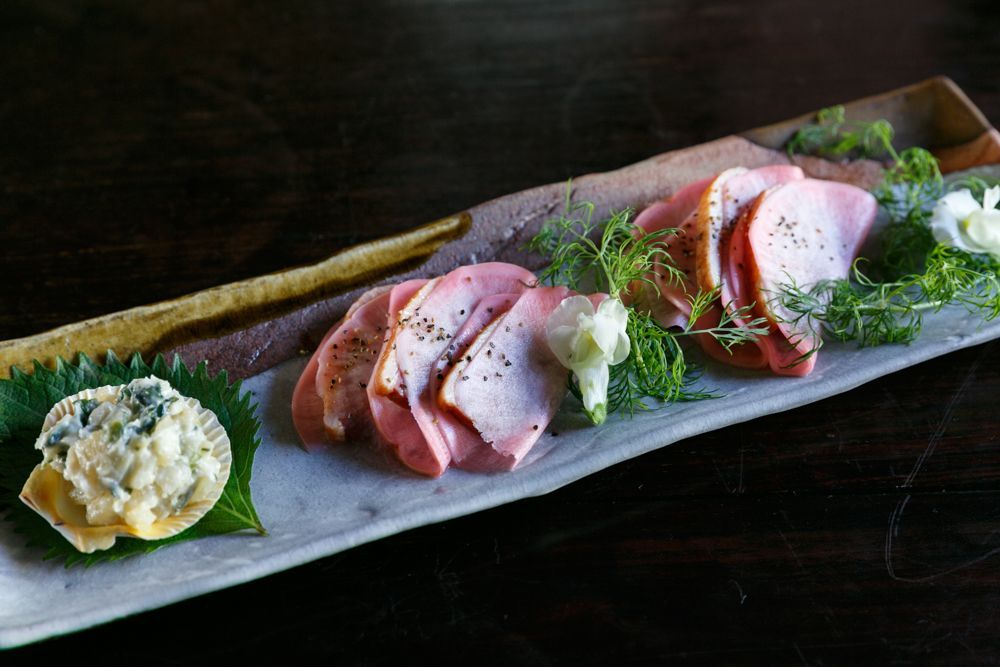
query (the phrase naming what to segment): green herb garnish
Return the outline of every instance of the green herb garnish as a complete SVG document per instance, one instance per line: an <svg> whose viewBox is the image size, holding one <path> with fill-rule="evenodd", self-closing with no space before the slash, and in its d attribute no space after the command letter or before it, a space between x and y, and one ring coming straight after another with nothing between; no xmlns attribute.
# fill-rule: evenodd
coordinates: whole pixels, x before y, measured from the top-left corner
<svg viewBox="0 0 1000 667"><path fill-rule="evenodd" d="M1000 286L996 271L984 266L967 252L936 244L926 258L926 269L923 273L906 275L897 280L882 282L873 281L860 270L861 261L855 263L852 280L822 281L808 290L802 290L790 283L783 286L782 304L794 315L790 319L801 330L820 331L842 341L856 341L862 346L874 346L889 343L909 343L916 339L922 328L924 312L937 312L948 305L959 305L989 321L1000 315Z"/></svg>
<svg viewBox="0 0 1000 667"><path fill-rule="evenodd" d="M677 229L666 229L647 235L632 224L633 209L628 209L613 214L606 220L594 223L595 204L588 202L572 203L567 189L566 206L562 215L543 224L538 234L527 244L527 248L549 258L551 263L540 273L540 281L553 285L563 285L578 291L588 289L604 292L619 298L634 293L637 282L655 286L649 275L653 269L660 271L666 281L680 283L684 276L672 263L663 242L677 233Z"/></svg>
<svg viewBox="0 0 1000 667"><path fill-rule="evenodd" d="M882 159L894 153L892 146L894 131L890 123L884 120L878 120L871 122L847 120L844 106L838 105L818 111L815 123L806 124L789 140L786 147L789 155L798 154L814 155L830 159L848 159L859 158Z"/></svg>
<svg viewBox="0 0 1000 667"><path fill-rule="evenodd" d="M686 325L677 335L710 335L723 347L727 350L739 345L754 341L758 337L768 335L770 330L766 317L753 317L754 304L735 308L732 303L726 305L721 311L719 325L705 329L695 329L696 322L718 302L721 296L721 286L710 292L699 291L694 297L687 298L692 310ZM735 319L743 320L743 326L735 326Z"/></svg>
<svg viewBox="0 0 1000 667"><path fill-rule="evenodd" d="M204 362L191 373L177 357L170 365L159 355L149 366L136 354L127 365L109 351L102 366L81 353L77 365L59 359L53 371L36 362L31 375L14 369L10 380L0 380L0 510L8 509L7 518L15 524L15 532L23 534L29 545L46 548L45 559L63 559L67 567L79 563L89 566L99 562L152 552L166 545L207 536L250 529L266 535L252 503L249 485L254 454L260 443L257 433L260 427L249 393L240 394L240 382L229 384L226 371L211 377ZM60 400L88 388L127 383L152 374L168 382L182 394L194 398L214 412L230 437L233 458L229 478L222 495L214 507L193 526L170 538L153 541L119 537L111 549L90 554L81 554L41 517L22 503L18 497L25 481L41 457L34 447L46 413Z"/></svg>
<svg viewBox="0 0 1000 667"><path fill-rule="evenodd" d="M893 147L893 128L887 121L847 122L842 106L820 111L816 123L805 126L788 142L788 153L810 153L828 157L865 156L888 160L882 183L872 192L890 220L880 237L881 253L877 260L856 260L850 279L823 281L804 290L792 282L782 285L775 298L793 315L788 320L800 327L844 341L856 341L862 346L912 342L920 333L925 312L935 312L949 305L959 305L989 321L1000 315L1000 266L994 259L937 243L929 227L933 206L947 190L934 155L918 146L899 151ZM951 190L969 186L980 198L989 184L982 179L971 177L951 185Z"/></svg>
<svg viewBox="0 0 1000 667"><path fill-rule="evenodd" d="M815 155L830 159L849 159L866 158L887 162L883 180L874 193L880 204L888 211L895 223L910 219L919 220L929 214L929 208L942 195L943 181L935 156L923 148L912 147L898 152L893 144L894 130L888 120L864 121L847 121L844 106L833 106L818 112L816 122L801 127L786 145L789 155L797 153Z"/></svg>
<svg viewBox="0 0 1000 667"><path fill-rule="evenodd" d="M679 230L667 229L648 234L634 225L632 208L617 212L601 222L593 222L595 207L591 202L571 203L569 187L563 215L545 223L539 232L527 245L528 249L548 257L551 262L540 272L540 281L552 285L563 285L580 292L605 292L627 304L644 288L658 294L658 287L650 277L655 272L667 282L682 283L685 277L670 259L665 243ZM684 331L666 330L647 312L634 305L626 306L628 317L626 329L631 345L629 356L622 363L609 367L607 412L633 413L648 408L645 398L667 402L713 398L713 393L691 388L701 373L696 366L688 362L679 341L682 337L697 334L711 335L727 349L768 333L763 318L754 319L746 328L733 327L728 315L715 327L695 330L697 320L709 310L718 298L718 292L711 294L700 293L690 298L691 313ZM571 376L570 391L580 399L581 391ZM735 315L746 318L749 308L742 308Z"/></svg>

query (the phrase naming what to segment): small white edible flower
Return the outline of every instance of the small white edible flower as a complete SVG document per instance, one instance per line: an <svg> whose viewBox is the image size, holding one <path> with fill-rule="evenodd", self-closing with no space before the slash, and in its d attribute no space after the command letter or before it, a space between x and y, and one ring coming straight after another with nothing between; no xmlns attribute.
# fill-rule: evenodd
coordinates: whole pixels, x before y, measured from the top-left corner
<svg viewBox="0 0 1000 667"><path fill-rule="evenodd" d="M584 407L591 420L596 424L602 423L606 417L609 374L609 365L619 364L627 358L630 350L630 342L626 332L627 312L621 301L615 298L608 298L601 302L596 311L590 300L584 296L578 295L565 298L548 318L546 325L547 343L561 364L576 374L582 394Z"/></svg>
<svg viewBox="0 0 1000 667"><path fill-rule="evenodd" d="M933 211L930 226L935 239L940 242L973 253L987 253L1000 260L1000 211L996 207L1000 200L1000 186L994 186L984 193L982 205L977 202L968 189L959 190L948 194L939 200Z"/></svg>

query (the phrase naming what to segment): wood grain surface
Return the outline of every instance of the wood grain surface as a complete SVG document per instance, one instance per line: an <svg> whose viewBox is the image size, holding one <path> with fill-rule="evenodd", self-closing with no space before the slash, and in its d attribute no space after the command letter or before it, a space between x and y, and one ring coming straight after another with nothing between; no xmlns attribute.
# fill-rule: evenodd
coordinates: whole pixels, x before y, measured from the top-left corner
<svg viewBox="0 0 1000 667"><path fill-rule="evenodd" d="M417 2L183 3L16 1L0 3L0 151L0 340L322 259L351 244L399 232L507 193L593 171L601 171L942 73L954 79L990 119L1000 120L1000 20L994 3L980 1L899 3L677 2L590 0L552 3L425 0ZM1000 661L1000 537L1000 417L1000 349L994 342L920 365L819 404L695 438L602 472L552 494L394 537L246 585L3 655L3 665L94 653L164 665L192 660L187 641L149 641L172 631L187 640L200 628L219 632L205 656L240 659L315 655L349 664L445 663L582 664L704 663L708 664L979 663Z"/></svg>

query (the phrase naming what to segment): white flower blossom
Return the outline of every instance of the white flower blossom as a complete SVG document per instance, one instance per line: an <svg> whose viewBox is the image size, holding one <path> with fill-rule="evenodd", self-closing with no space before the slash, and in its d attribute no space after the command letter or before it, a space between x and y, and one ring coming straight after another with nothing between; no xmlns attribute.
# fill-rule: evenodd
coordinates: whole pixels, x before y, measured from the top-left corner
<svg viewBox="0 0 1000 667"><path fill-rule="evenodd" d="M982 205L976 201L969 189L958 190L940 198L933 211L930 226L935 239L940 242L973 253L987 253L1000 260L1000 211L996 207L1000 200L1000 186L994 186L984 193Z"/></svg>
<svg viewBox="0 0 1000 667"><path fill-rule="evenodd" d="M606 298L596 310L588 297L578 295L565 298L550 315L546 324L547 343L561 364L576 375L582 395L585 410L592 421L597 424L602 423L606 417L609 374L609 365L619 364L627 358L630 350L630 343L626 328L628 314L621 301L615 298Z"/></svg>

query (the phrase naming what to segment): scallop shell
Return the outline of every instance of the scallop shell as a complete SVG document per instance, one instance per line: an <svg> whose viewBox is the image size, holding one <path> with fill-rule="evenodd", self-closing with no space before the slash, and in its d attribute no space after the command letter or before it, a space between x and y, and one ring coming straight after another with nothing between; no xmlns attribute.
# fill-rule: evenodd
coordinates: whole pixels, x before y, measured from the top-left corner
<svg viewBox="0 0 1000 667"><path fill-rule="evenodd" d="M87 553L110 548L119 536L151 540L163 539L177 534L196 523L212 508L221 496L230 473L232 457L229 437L213 412L203 407L196 399L182 396L180 401L194 409L208 441L212 444L213 454L221 463L219 477L211 488L201 494L201 498L189 503L178 513L156 522L143 530L124 523L96 526L89 525L86 518L86 507L71 498L72 484L57 471L48 466L36 465L19 495L22 501L42 516L80 552ZM43 430L48 429L64 416L75 411L74 401L83 399L114 400L125 384L85 390L62 400L54 405L43 422Z"/></svg>

